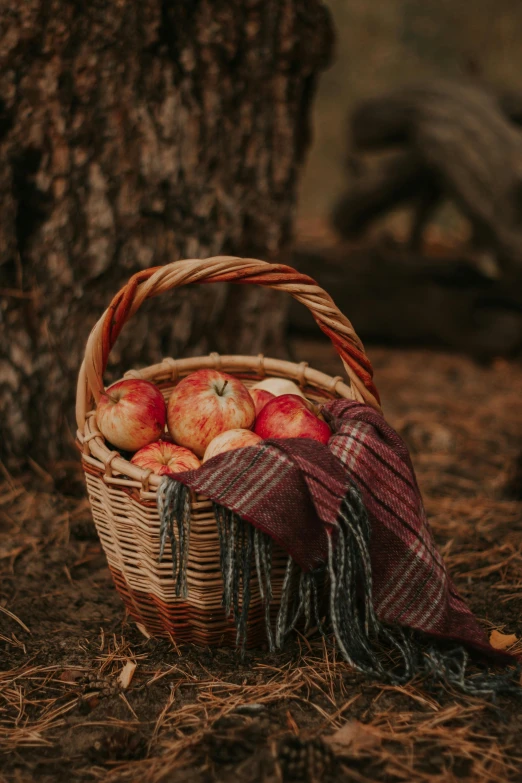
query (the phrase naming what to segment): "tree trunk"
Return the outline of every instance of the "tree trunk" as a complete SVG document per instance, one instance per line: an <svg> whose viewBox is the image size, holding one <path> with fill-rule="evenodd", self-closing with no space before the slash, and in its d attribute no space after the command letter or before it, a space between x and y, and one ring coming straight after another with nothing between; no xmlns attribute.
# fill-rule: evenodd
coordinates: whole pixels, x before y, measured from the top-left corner
<svg viewBox="0 0 522 783"><path fill-rule="evenodd" d="M330 15L319 0L167 0L76 3L71 0L28 0L0 12L4 36L0 45L0 191L2 207L0 218L1 310L0 391L3 425L0 453L12 460L27 454L45 462L64 455L74 439L73 409L76 377L87 335L115 292L137 270L183 258L228 253L274 258L290 239L297 182L309 139L309 112L318 72L327 65L332 42ZM281 353L285 302L265 291L201 286L148 304L119 339L107 375L114 378L125 369L155 362L163 356L221 351Z"/></svg>

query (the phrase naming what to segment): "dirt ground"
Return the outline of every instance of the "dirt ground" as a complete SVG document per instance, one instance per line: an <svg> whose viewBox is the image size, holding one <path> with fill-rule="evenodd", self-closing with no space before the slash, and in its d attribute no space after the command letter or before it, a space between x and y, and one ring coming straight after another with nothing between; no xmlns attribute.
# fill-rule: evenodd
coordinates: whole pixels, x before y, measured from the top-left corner
<svg viewBox="0 0 522 783"><path fill-rule="evenodd" d="M51 477L34 463L32 473L14 479L5 472L0 494L0 651L0 782L101 781L109 783L177 781L345 780L350 781L516 781L522 779L522 700L504 696L494 704L417 681L405 687L384 686L355 675L321 639L298 637L285 652L275 655L255 651L241 663L233 650L178 648L174 642L147 640L125 616L94 531L77 463L59 465ZM522 365L499 360L486 367L449 354L375 348L369 351L387 417L409 444L435 535L459 588L488 629L522 637ZM295 357L336 375L340 368L330 346L322 342L293 342ZM118 677L128 661L137 664L131 684L123 689ZM520 640L511 648L522 652Z"/></svg>

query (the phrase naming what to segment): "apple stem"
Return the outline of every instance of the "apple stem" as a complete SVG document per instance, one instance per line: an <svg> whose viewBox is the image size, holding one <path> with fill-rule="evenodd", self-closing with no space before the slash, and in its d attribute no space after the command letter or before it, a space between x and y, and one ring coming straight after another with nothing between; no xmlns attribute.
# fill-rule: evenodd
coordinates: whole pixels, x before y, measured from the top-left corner
<svg viewBox="0 0 522 783"><path fill-rule="evenodd" d="M218 393L221 397L224 393L225 389L228 384L228 380L225 380L223 387L220 389L222 390L218 390Z"/></svg>
<svg viewBox="0 0 522 783"><path fill-rule="evenodd" d="M118 398L114 397L114 396L107 392L105 392L105 393L111 402L116 403L119 401Z"/></svg>

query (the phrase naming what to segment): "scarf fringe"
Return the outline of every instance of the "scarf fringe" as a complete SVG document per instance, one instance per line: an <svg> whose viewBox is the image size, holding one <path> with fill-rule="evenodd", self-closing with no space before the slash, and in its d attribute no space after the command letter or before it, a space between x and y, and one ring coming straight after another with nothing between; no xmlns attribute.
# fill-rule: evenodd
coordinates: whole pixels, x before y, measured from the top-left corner
<svg viewBox="0 0 522 783"><path fill-rule="evenodd" d="M281 649L289 635L303 617L305 634L315 624L322 635L326 635L320 616L320 595L327 577L328 619L338 648L344 660L357 671L371 678L398 685L408 682L415 676L423 675L435 683L449 683L468 695L493 697L501 693L522 693L514 672L467 676L468 654L461 645L447 650L420 647L418 634L410 629L383 624L376 615L373 604L373 586L369 547L371 527L359 490L353 484L342 502L337 527L328 537L328 566L304 574L292 558L288 558L274 635L271 616L272 588L272 539L228 509L213 502L220 545L220 565L223 578L223 606L227 616L233 615L236 631L236 645L243 657L246 649L248 615L251 598L251 581L254 564L261 598L264 606L268 650ZM178 597L187 597L187 567L190 532L190 490L179 482L165 476L158 491L158 508L160 516L160 563L163 557L168 536L171 546L173 573ZM176 542L174 523L178 534Z"/></svg>
<svg viewBox="0 0 522 783"><path fill-rule="evenodd" d="M223 577L223 595L222 604L228 617L233 614L236 630L236 644L243 655L246 647L248 613L251 596L251 576L253 557L255 552L256 562L265 563L270 562L264 546L262 551L256 535L257 531L248 523L242 520L238 515L219 505L214 503L213 508L217 523L220 546L220 556L221 570ZM268 582L268 590L271 596L271 587ZM262 583L260 578L260 590Z"/></svg>
<svg viewBox="0 0 522 783"><path fill-rule="evenodd" d="M342 503L338 520L338 526L334 532L337 538L335 545L331 534L328 538L328 571L330 580L329 603L330 622L339 648L344 659L357 670L373 677L392 679L397 684L411 679L414 668L414 653L401 627L390 629L379 621L373 608L373 585L369 550L370 534L370 524L359 491L352 485ZM384 644L391 651L395 650L401 657L403 671L402 675L393 675L385 669L376 652L377 648Z"/></svg>
<svg viewBox="0 0 522 783"><path fill-rule="evenodd" d="M189 488L178 482L165 477L159 486L157 502L160 519L160 546L158 562L162 561L168 536L171 546L172 564L176 596L187 598L187 569L190 532L191 509ZM174 523L176 523L178 536L177 542L174 530Z"/></svg>
<svg viewBox="0 0 522 783"><path fill-rule="evenodd" d="M280 605L275 624L276 631L275 646L278 650L282 648L287 637L296 626L299 621L304 617L304 633L308 632L313 622L321 634L325 636L320 616L319 594L325 569L321 568L313 572L304 573L294 561L289 556L283 585Z"/></svg>

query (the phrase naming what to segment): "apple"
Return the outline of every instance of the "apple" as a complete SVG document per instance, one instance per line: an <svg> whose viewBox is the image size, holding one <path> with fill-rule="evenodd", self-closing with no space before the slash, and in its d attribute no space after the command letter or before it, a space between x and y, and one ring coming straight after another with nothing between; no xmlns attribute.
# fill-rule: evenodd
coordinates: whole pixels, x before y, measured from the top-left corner
<svg viewBox="0 0 522 783"><path fill-rule="evenodd" d="M262 441L261 437L250 430L240 429L233 429L224 432L214 438L207 446L203 459L203 463L209 459L217 455L230 450L238 449L254 445Z"/></svg>
<svg viewBox="0 0 522 783"><path fill-rule="evenodd" d="M265 405L256 420L254 432L264 439L273 438L310 438L326 444L331 436L331 431L328 425L307 408L306 402L299 396L289 394L276 397Z"/></svg>
<svg viewBox="0 0 522 783"><path fill-rule="evenodd" d="M146 469L151 469L155 475L167 475L199 468L201 463L194 453L185 448L163 440L160 440L145 446L135 453L130 462Z"/></svg>
<svg viewBox="0 0 522 783"><path fill-rule="evenodd" d="M267 391L273 396L280 396L289 394L299 396L311 412L322 419L318 406L307 399L302 391L293 381L286 379L272 377L266 379L251 387L249 391L255 402L254 394L259 394ZM257 416L262 408L258 409L256 404L256 414Z"/></svg>
<svg viewBox="0 0 522 783"><path fill-rule="evenodd" d="M190 449L199 457L203 456L208 445L215 437L224 431L237 428L250 429L255 421L255 405L247 389L241 381L227 374L210 369L203 369L189 374L174 388L168 403L167 413L168 429L174 441L178 444Z"/></svg>
<svg viewBox="0 0 522 783"><path fill-rule="evenodd" d="M251 387L250 392L258 389L268 391L275 396L278 396L290 394L297 395L304 398L304 394L297 384L288 379L273 377L269 377L255 384Z"/></svg>
<svg viewBox="0 0 522 783"><path fill-rule="evenodd" d="M274 398L276 396L274 394L266 390L257 388L251 388L249 391L252 398L254 402L256 415L257 416L267 402Z"/></svg>
<svg viewBox="0 0 522 783"><path fill-rule="evenodd" d="M153 383L138 379L129 379L120 381L110 386L100 398L97 406L96 419L99 430L106 439L118 449L129 451L135 451L158 439L165 427L166 415L166 404L160 391Z"/></svg>

